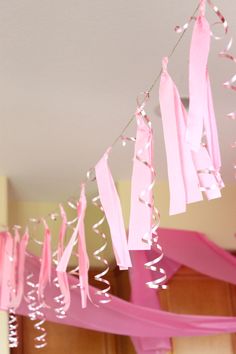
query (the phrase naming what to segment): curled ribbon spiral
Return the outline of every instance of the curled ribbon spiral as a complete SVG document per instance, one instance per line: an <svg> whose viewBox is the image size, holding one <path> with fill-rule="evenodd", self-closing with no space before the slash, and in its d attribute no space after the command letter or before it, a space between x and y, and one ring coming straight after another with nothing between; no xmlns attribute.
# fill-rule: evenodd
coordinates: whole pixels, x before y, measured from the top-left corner
<svg viewBox="0 0 236 354"><path fill-rule="evenodd" d="M231 38L226 48L226 49L219 53L220 57L225 58L232 61L232 62L236 63L236 56L233 56L230 52L231 46L232 48L233 39ZM236 74L234 75L233 75L231 79L227 81L223 84L226 89L230 89L231 90L236 91L236 84L235 86L236 78ZM233 120L235 120L236 118L236 112L231 112L227 114L227 117Z"/></svg>
<svg viewBox="0 0 236 354"><path fill-rule="evenodd" d="M9 336L8 334L9 342L9 347L12 348L17 348L18 346L18 336L17 327L18 329L17 317L16 317L14 309L10 309L9 312L9 319L8 323L9 327Z"/></svg>
<svg viewBox="0 0 236 354"><path fill-rule="evenodd" d="M218 18L219 18L219 22L214 23L213 25L219 24L223 24L222 25L224 29L224 35L226 35L228 31L228 24L225 18L217 6L210 0L200 0L199 3L199 4L194 13L195 14L200 8L200 12L203 16L205 13L205 5L206 1L207 1L211 8L215 13ZM194 15L190 17L190 18L185 24L181 26L177 25L175 28L175 32L179 34L185 32L189 27L192 20L196 20L196 18ZM217 40L221 39L224 37L222 36L217 36L212 33L214 32L211 32L212 37Z"/></svg>
<svg viewBox="0 0 236 354"><path fill-rule="evenodd" d="M64 296L61 292L60 289L59 281L57 276L53 279L53 283L54 285L60 292L57 296L54 297L54 302L59 306L54 308L56 315L56 317L60 319L64 319L66 316L66 314L64 310L65 303L64 302Z"/></svg>
<svg viewBox="0 0 236 354"><path fill-rule="evenodd" d="M34 338L35 344L35 348L38 349L44 348L47 344L46 338L47 334L46 330L43 326L46 320L43 312L42 309L45 305L43 303L39 304L38 301L38 285L34 280L34 273L29 273L31 274L27 275L26 282L29 288L29 290L27 293L27 299L28 305L29 317L32 321L36 321L36 323L34 323L34 327L39 334Z"/></svg>
<svg viewBox="0 0 236 354"><path fill-rule="evenodd" d="M59 293L59 294L54 297L54 301L58 307L55 307L54 310L56 314L56 317L60 319L64 319L66 316L66 314L64 310L65 303L64 302L64 295L61 293L60 288L59 281L57 276L55 276L53 280L53 282L54 286L58 289ZM58 263L57 256L57 251L55 251L53 255L53 262L57 267Z"/></svg>
<svg viewBox="0 0 236 354"><path fill-rule="evenodd" d="M159 266L159 262L163 259L164 256L162 248L158 241L159 238L157 230L158 230L160 223L160 214L158 210L155 206L154 198L152 192L155 184L156 174L155 169L152 162L146 161L143 157L145 150L147 151L151 148L152 150L152 136L153 134L151 121L146 114L144 110L144 103L138 109L136 113L138 125L142 119L148 127L150 132L149 139L145 145L144 148L139 150L136 154L135 158L141 163L149 170L152 177L151 183L140 193L139 200L143 204L152 211L152 218L153 218L151 230L148 230L146 234L143 237L143 241L147 243L154 249L158 251L158 257L156 257L152 260L146 263L145 263L144 267L152 271L160 274L155 280L147 282L146 285L150 288L156 289L159 288L166 289L167 285L164 284L167 279L167 276L165 270ZM148 93L145 94L148 96Z"/></svg>
<svg viewBox="0 0 236 354"><path fill-rule="evenodd" d="M109 265L107 259L105 259L102 255L107 246L107 242L105 233L100 231L99 228L104 222L105 220L105 216L103 208L100 201L100 197L98 196L97 196L92 199L92 204L102 212L103 214L100 220L92 226L93 231L99 236L101 237L104 242L102 246L93 252L94 257L105 266L104 270L98 274L94 275L95 280L101 283L105 288L96 291L96 293L100 298L98 303L105 304L111 301L111 298L109 292L111 288L110 283L107 279L103 279L109 271Z"/></svg>

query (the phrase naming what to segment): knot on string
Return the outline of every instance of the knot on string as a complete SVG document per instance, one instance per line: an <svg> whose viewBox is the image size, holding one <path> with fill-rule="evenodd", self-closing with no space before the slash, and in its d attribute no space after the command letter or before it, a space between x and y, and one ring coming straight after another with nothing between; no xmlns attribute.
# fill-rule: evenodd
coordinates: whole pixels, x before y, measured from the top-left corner
<svg viewBox="0 0 236 354"><path fill-rule="evenodd" d="M168 60L169 62L168 57L163 57L162 62L162 72L165 73L167 72L168 62Z"/></svg>
<svg viewBox="0 0 236 354"><path fill-rule="evenodd" d="M199 3L200 10L200 14L201 16L205 16L206 6L206 0L200 0L200 5Z"/></svg>
<svg viewBox="0 0 236 354"><path fill-rule="evenodd" d="M135 114L137 118L141 113L142 115L145 106L150 96L150 95L149 91L144 91L146 92L142 92L137 96L136 100L137 104L137 109Z"/></svg>

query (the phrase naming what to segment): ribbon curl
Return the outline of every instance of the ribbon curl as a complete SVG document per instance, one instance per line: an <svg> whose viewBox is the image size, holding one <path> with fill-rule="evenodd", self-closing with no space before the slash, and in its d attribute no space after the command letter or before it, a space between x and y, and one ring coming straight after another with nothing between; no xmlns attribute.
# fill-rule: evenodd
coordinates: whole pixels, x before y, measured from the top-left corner
<svg viewBox="0 0 236 354"><path fill-rule="evenodd" d="M102 215L102 216L97 223L93 224L92 228L95 234L97 234L101 239L102 237L103 242L102 246L95 250L93 253L94 258L96 259L105 266L105 269L101 272L97 274L94 276L95 280L101 283L105 288L96 291L96 295L100 296L99 297L99 303L104 304L108 303L112 300L111 299L109 292L111 288L110 282L106 279L104 278L110 270L108 261L102 255L102 254L105 250L107 246L107 240L106 235L105 233L100 231L99 228L101 227L105 220L105 214L102 206L100 200L100 198L101 197L97 196L92 199L92 204L101 211Z"/></svg>

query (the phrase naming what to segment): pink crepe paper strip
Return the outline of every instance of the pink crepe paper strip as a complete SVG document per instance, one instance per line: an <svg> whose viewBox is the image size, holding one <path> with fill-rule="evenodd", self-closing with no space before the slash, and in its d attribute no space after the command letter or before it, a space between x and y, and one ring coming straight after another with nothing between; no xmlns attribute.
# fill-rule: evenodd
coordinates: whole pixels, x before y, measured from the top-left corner
<svg viewBox="0 0 236 354"><path fill-rule="evenodd" d="M64 305L63 310L65 312L69 309L70 305L70 298L71 300L70 294L70 290L68 281L68 277L66 272L61 272L57 271L57 278L61 293L63 296L63 301ZM64 244L67 227L67 219L66 214L64 209L61 204L60 207L60 212L62 220L61 229L60 229L58 246L57 251L57 261L59 265L59 263L62 257L64 250Z"/></svg>
<svg viewBox="0 0 236 354"><path fill-rule="evenodd" d="M80 202L79 200L80 206L80 217L78 241L78 252L79 260L78 258L79 268L80 289L81 297L81 302L82 308L86 308L87 306L87 300L89 297L90 301L92 301L90 297L89 290L89 281L88 277L89 265L89 260L86 247L85 233L85 229L84 222L87 203L85 192L85 186L86 185L82 184L81 189Z"/></svg>
<svg viewBox="0 0 236 354"><path fill-rule="evenodd" d="M4 238L4 241L2 243L2 247L1 252L2 250L1 258L2 256L2 262L1 272L2 274L1 279L1 283L0 304L1 308L5 310L9 309L10 305L11 287L12 276L13 260L12 256L13 254L13 240L12 235L8 232L4 233L1 233L1 238Z"/></svg>
<svg viewBox="0 0 236 354"><path fill-rule="evenodd" d="M127 269L132 266L128 248L125 229L122 212L121 206L118 194L116 189L115 184L108 166L108 155L110 151L109 148L100 160L95 167L96 178L101 202L109 225L112 241L113 248L117 264L120 269Z"/></svg>
<svg viewBox="0 0 236 354"><path fill-rule="evenodd" d="M78 221L70 240L61 258L57 267L57 272L66 272L66 271L72 251L77 239L78 239L78 250L79 260L78 258L79 267L80 287L82 308L85 308L87 305L87 298L90 298L89 291L88 276L89 262L86 248L84 226L84 221L87 203L86 202L85 190L85 186L83 183L81 186L81 193L79 202L77 205Z"/></svg>
<svg viewBox="0 0 236 354"><path fill-rule="evenodd" d="M19 247L20 237L19 232L17 228L15 228L14 236L13 240L12 257L11 277L10 285L11 289L10 300L10 308L15 308L15 304L16 296L18 281L18 276L17 272L19 268Z"/></svg>
<svg viewBox="0 0 236 354"><path fill-rule="evenodd" d="M217 129L212 97L211 88L207 66L208 58L210 47L210 42L211 32L209 24L205 17L205 1L200 0L200 15L197 17L193 32L190 51L189 68L189 96L190 100L189 109L189 113L186 136L191 149L196 152L200 150L202 143L202 139L203 133L205 133L207 142L207 149L214 169L216 173L219 173L221 166L221 161Z"/></svg>
<svg viewBox="0 0 236 354"><path fill-rule="evenodd" d="M168 58L163 58L163 70L160 82L159 95L160 104L166 151L170 194L170 215L181 213L186 211L186 204L196 202L202 200L202 196L199 187L199 183L197 173L194 164L193 164L191 152L185 139L186 129L186 122L185 111L183 106L177 89L173 81L167 71Z"/></svg>
<svg viewBox="0 0 236 354"><path fill-rule="evenodd" d="M131 205L130 214L129 231L128 246L130 250L146 250L151 248L150 243L143 241L143 238L151 240L152 236L152 208L147 207L146 203L142 203L140 200L140 196L145 192L145 198L148 204L151 204L153 199L153 189L147 190L153 182L152 170L144 164L143 161L147 162L149 166L153 166L153 132L151 126L146 123L145 120L144 115L142 115L143 107L139 107L136 112L137 131L136 134L135 149L133 163L133 169L131 187Z"/></svg>
<svg viewBox="0 0 236 354"><path fill-rule="evenodd" d="M66 272L67 268L75 243L77 242L79 229L79 225L81 221L81 207L79 202L77 202L77 222L76 227L75 227L69 242L66 247L63 253L59 263L57 266L57 271L60 272Z"/></svg>
<svg viewBox="0 0 236 354"><path fill-rule="evenodd" d="M187 114L185 109L181 102L178 90L167 72L167 58L163 59L163 72L160 83L160 92L159 92L162 117L167 158L170 194L170 215L180 213L186 211L186 203L190 203L198 201L202 199L200 191L204 191L208 200L221 197L220 189L225 186L218 171L215 169L209 153L205 145L201 144L198 152L190 151L190 148L185 139L187 119ZM179 187L176 189L176 184Z"/></svg>
<svg viewBox="0 0 236 354"><path fill-rule="evenodd" d="M17 275L17 283L15 300L13 306L15 308L17 308L20 304L22 300L24 292L25 274L25 269L26 251L27 247L29 238L29 234L27 229L19 243L19 250L18 261L17 270L18 268Z"/></svg>
<svg viewBox="0 0 236 354"><path fill-rule="evenodd" d="M201 8L201 13L197 18L194 27L190 51L189 74L189 95L190 99L188 127L187 132L187 140L192 150L198 151L200 147L203 133L203 128L204 116L206 113L206 100L207 96L206 75L208 57L210 46L210 37L211 33L209 24L205 17L205 8Z"/></svg>
<svg viewBox="0 0 236 354"><path fill-rule="evenodd" d="M46 287L51 280L51 263L52 259L51 250L51 234L48 226L45 220L43 220L44 228L45 228L44 241L42 251L41 264L39 276L38 291L39 300L43 300L44 298L44 292Z"/></svg>

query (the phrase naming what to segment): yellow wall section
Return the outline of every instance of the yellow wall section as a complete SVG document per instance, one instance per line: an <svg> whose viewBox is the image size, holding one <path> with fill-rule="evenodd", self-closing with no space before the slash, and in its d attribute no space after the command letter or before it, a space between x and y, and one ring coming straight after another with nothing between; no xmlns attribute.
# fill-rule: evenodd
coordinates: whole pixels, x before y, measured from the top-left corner
<svg viewBox="0 0 236 354"><path fill-rule="evenodd" d="M227 249L232 250L236 249L236 239L234 235L236 234L236 184L231 186L226 186L222 191L222 198L209 201L204 200L204 201L188 205L186 213L173 216L169 216L168 212L169 206L169 192L167 182L163 181L159 181L155 189L155 196L156 204L161 214L161 227L195 230L205 233L208 237L219 245ZM128 227L130 196L130 181L120 181L117 185L122 204L126 227Z"/></svg>
<svg viewBox="0 0 236 354"><path fill-rule="evenodd" d="M205 233L208 237L219 245L227 249L236 249L236 239L234 235L236 231L236 186L228 186L222 191L223 195L221 199L206 201L188 205L187 212L179 215L173 216L168 216L169 200L168 183L160 181L155 189L155 198L159 209L161 213L161 227L195 230ZM12 201L10 204L10 225L17 224L26 225L30 217L39 217L47 214L57 208L57 203L16 202ZM100 213L93 205L88 205L85 223L86 227L86 240L91 266L94 267L100 265L93 256L93 252L98 248L102 246L104 241L92 231L92 225L97 222L101 217ZM126 227L128 228L130 189L130 181L118 181L117 188L120 195ZM106 222L101 228L107 236L108 246L103 256L112 264L114 259L109 232ZM53 246L55 251L58 237L60 222L50 222L52 232ZM30 241L29 249L34 253L39 255L41 247ZM43 232L42 227L33 232L38 239L42 239ZM73 216L71 211L67 214L72 220ZM74 264L76 260L73 258L71 264ZM68 233L67 238L68 239L71 233Z"/></svg>

